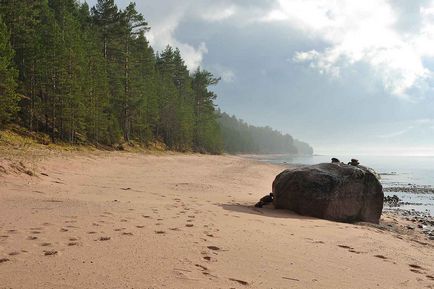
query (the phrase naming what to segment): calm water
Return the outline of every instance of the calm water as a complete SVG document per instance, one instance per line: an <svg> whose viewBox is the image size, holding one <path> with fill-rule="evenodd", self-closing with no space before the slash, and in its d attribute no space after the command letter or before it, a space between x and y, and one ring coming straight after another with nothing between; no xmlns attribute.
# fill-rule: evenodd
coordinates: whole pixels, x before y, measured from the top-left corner
<svg viewBox="0 0 434 289"><path fill-rule="evenodd" d="M336 157L341 161L347 163L352 158L358 159L361 165L367 166L372 168L381 174L381 181L384 187L396 187L393 192L385 192L385 195L398 195L404 202L413 203L401 207L405 209L413 209L423 212L427 212L434 216L434 193L420 194L399 191L399 187L407 187L411 186L422 187L434 187L434 156L424 157L392 156L329 156L325 155L303 156L275 155L265 155L253 157L259 160L279 164L304 164L308 165L326 162L330 162L332 157Z"/></svg>

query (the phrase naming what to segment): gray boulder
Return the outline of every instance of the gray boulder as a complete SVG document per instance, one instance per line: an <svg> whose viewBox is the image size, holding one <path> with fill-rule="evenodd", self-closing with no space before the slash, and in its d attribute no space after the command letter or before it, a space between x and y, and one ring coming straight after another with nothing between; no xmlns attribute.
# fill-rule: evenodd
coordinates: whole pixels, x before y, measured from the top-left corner
<svg viewBox="0 0 434 289"><path fill-rule="evenodd" d="M329 220L345 222L355 222L362 221L374 223L378 223L382 212L384 195L381 184L372 169L361 166L348 165L341 163L323 163L318 165L308 166L304 166L286 170L279 174L275 179L272 186L273 192L273 203L276 209L288 209L300 214Z"/></svg>

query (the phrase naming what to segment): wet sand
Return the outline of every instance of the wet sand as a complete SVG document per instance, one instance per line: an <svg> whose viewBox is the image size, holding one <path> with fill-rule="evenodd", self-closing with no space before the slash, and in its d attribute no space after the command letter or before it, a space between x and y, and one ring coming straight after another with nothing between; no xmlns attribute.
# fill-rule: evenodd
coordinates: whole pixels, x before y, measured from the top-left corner
<svg viewBox="0 0 434 289"><path fill-rule="evenodd" d="M0 178L0 288L252 288L434 288L434 243L416 230L396 230L404 225L392 215L385 215L380 226L361 224L345 224L310 218L268 208L259 209L252 207L258 199L269 192L275 175L284 168L231 156L181 155L177 154L151 155L112 152L101 154L71 154L67 156L53 156L38 163L37 168L27 175L25 167L13 170L5 163Z"/></svg>

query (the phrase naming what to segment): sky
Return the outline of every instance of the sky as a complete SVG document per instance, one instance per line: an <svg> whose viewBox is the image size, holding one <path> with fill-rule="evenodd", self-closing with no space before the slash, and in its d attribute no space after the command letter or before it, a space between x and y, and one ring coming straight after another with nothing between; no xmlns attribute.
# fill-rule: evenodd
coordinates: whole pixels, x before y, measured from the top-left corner
<svg viewBox="0 0 434 289"><path fill-rule="evenodd" d="M190 70L194 70L199 66L222 78L220 83L212 89L218 94L217 103L221 110L258 126L269 126L311 144L318 154L345 154L434 155L434 0L366 0L362 1L346 0L182 0L137 0L137 8L145 17L151 28L147 36L153 48L160 52L167 44L179 48ZM118 7L123 8L131 1L117 0ZM88 4L93 5L97 0L90 0Z"/></svg>

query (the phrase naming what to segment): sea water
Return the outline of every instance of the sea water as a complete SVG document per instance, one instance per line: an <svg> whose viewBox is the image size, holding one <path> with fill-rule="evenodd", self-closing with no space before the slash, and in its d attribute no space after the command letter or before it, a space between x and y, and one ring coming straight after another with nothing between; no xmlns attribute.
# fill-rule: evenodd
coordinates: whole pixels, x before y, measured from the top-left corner
<svg viewBox="0 0 434 289"><path fill-rule="evenodd" d="M331 162L332 157L338 158L342 162L347 163L353 158L358 159L361 165L373 168L377 172L381 175L381 182L385 188L389 188L385 193L386 196L397 195L406 205L401 206L402 209L414 210L429 214L434 217L434 156L416 156L412 157L408 156L335 156L323 155L303 156L281 155L262 155L253 157L259 160L277 164L296 164L309 165L327 162ZM421 189L427 189L428 193L420 193Z"/></svg>

